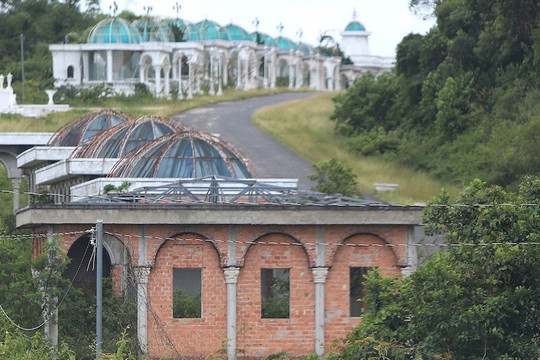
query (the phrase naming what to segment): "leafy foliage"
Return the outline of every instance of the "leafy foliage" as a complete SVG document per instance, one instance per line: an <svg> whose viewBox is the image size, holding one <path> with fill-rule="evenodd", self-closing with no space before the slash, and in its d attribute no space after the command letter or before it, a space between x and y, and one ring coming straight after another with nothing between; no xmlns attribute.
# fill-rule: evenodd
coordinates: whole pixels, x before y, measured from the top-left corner
<svg viewBox="0 0 540 360"><path fill-rule="evenodd" d="M533 0L506 1L428 0L410 0L410 8L423 15L436 17L437 25L424 35L410 34L398 44L395 72L376 77L369 74L362 77L347 91L335 97L335 109L332 117L339 133L362 139L362 146L355 148L365 155L376 156L384 153L386 157L427 172L442 180L458 183L467 183L477 176L494 183L515 189L522 177L528 174L540 174L536 161L536 141L539 137L540 108L537 101L540 96L540 74L538 64L540 60L540 2ZM393 143L391 148L378 150L378 141L369 142L364 139L377 133L381 127L386 132L396 131L400 135L397 144Z"/></svg>
<svg viewBox="0 0 540 360"><path fill-rule="evenodd" d="M356 180L356 175L352 172L351 168L335 159L316 163L313 166L316 172L317 173L308 175L308 179L317 181L317 185L313 189L313 190L328 194L341 194L345 196L359 196L358 186Z"/></svg>
<svg viewBox="0 0 540 360"><path fill-rule="evenodd" d="M450 250L437 253L404 281L381 276L379 270L368 273L366 283L368 294L365 300L369 305L364 313L362 323L349 334L339 355L348 359L357 359L382 349L387 359L537 359L540 355L540 285L540 266L537 260L540 254L538 243L540 208L536 205L540 197L540 178L528 177L522 183L517 193L507 192L498 186L490 186L476 179L464 190L454 206L445 192L434 198L425 211L425 221L431 234L444 233Z"/></svg>

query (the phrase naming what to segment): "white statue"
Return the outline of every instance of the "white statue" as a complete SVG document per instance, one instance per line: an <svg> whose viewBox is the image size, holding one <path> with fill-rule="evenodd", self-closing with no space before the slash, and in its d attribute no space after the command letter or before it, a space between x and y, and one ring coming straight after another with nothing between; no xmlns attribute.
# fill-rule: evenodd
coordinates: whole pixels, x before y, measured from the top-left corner
<svg viewBox="0 0 540 360"><path fill-rule="evenodd" d="M4 78L5 78L3 74L0 74L0 89L4 89Z"/></svg>
<svg viewBox="0 0 540 360"><path fill-rule="evenodd" d="M7 87L8 89L11 88L12 76L14 76L10 73L8 73L7 78Z"/></svg>

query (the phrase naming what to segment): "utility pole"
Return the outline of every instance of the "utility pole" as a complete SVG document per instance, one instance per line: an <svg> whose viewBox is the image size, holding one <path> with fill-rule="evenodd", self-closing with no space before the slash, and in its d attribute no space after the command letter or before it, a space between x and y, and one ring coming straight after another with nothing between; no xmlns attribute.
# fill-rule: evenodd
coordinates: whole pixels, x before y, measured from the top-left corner
<svg viewBox="0 0 540 360"><path fill-rule="evenodd" d="M98 360L101 358L102 348L102 280L103 256L103 220L98 219L96 225L96 260L97 264L96 265L96 359Z"/></svg>
<svg viewBox="0 0 540 360"><path fill-rule="evenodd" d="M21 32L20 37L20 42L21 62L21 66L22 94L22 103L25 104L25 81L24 62L24 42L25 38L23 34Z"/></svg>

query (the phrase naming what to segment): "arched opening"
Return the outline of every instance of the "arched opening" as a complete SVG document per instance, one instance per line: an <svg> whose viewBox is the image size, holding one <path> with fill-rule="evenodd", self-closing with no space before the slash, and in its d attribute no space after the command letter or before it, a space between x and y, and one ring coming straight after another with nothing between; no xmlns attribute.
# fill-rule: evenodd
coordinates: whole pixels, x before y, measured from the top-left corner
<svg viewBox="0 0 540 360"><path fill-rule="evenodd" d="M90 236L86 235L76 240L70 248L67 255L70 261L64 273L64 277L72 281L73 285L84 290L84 292L95 293L96 285L96 259L94 251L94 247L91 243ZM105 247L103 250L103 257L102 272L104 278L109 278L111 275L111 259Z"/></svg>
<svg viewBox="0 0 540 360"><path fill-rule="evenodd" d="M67 77L68 79L72 79L74 76L74 67L70 65L69 67L68 65L67 72Z"/></svg>

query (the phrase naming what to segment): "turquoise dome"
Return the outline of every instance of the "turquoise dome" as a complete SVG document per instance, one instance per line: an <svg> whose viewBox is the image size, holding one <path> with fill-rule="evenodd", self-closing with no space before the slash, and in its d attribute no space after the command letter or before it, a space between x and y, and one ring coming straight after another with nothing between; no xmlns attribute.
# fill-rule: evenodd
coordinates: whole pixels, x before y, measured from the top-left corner
<svg viewBox="0 0 540 360"><path fill-rule="evenodd" d="M184 35L184 39L188 41L218 40L221 38L220 31L220 26L216 23L209 20L205 20L188 26Z"/></svg>
<svg viewBox="0 0 540 360"><path fill-rule="evenodd" d="M138 31L141 37L142 42L158 41L159 42L174 42L174 36L170 28L165 24L161 24L151 19L147 18L143 18L138 20L135 20L132 24Z"/></svg>
<svg viewBox="0 0 540 360"><path fill-rule="evenodd" d="M278 48L280 50L297 50L298 48L297 44L293 41L287 38L281 36L276 39Z"/></svg>
<svg viewBox="0 0 540 360"><path fill-rule="evenodd" d="M357 21L352 21L346 26L345 31L366 31L365 27L359 22Z"/></svg>
<svg viewBox="0 0 540 360"><path fill-rule="evenodd" d="M115 17L113 18L108 18L101 21L93 27L88 36L87 41L89 43L102 43L106 44L110 43L121 44L136 44L142 41L136 28L132 26L129 22L121 18Z"/></svg>
<svg viewBox="0 0 540 360"><path fill-rule="evenodd" d="M230 24L220 28L220 36L222 40L233 41L249 41L250 39L250 34L244 29L238 26L233 24Z"/></svg>

